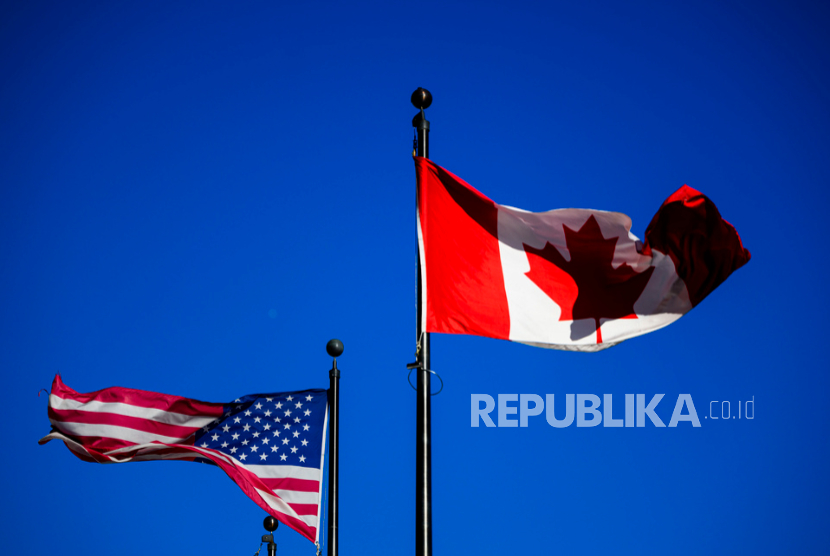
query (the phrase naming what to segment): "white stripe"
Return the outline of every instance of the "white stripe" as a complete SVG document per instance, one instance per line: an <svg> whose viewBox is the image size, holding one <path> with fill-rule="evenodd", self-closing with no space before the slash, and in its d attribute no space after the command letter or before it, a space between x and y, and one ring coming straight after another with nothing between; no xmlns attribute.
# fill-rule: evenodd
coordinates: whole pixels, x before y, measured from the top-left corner
<svg viewBox="0 0 830 556"><path fill-rule="evenodd" d="M316 528L318 521L317 516L313 515L307 515L301 516L283 500L272 493L258 489L256 489L267 505L279 512L298 519L310 526Z"/></svg>
<svg viewBox="0 0 830 556"><path fill-rule="evenodd" d="M99 437L116 439L139 444L148 444L155 441L171 444L179 443L184 439L180 438L170 437L157 434L114 425L93 424L64 422L50 419L53 425L61 431L74 436L80 436Z"/></svg>
<svg viewBox="0 0 830 556"><path fill-rule="evenodd" d="M243 465L249 471L262 478L292 478L321 481L321 469L284 465L275 466L265 465Z"/></svg>
<svg viewBox="0 0 830 556"><path fill-rule="evenodd" d="M108 413L126 416L143 418L167 424L200 428L216 420L216 417L199 417L152 408L148 408L116 402L108 403L97 401L82 402L73 399L61 398L54 394L50 394L50 406L57 410L76 410L100 413Z"/></svg>
<svg viewBox="0 0 830 556"><path fill-rule="evenodd" d="M77 453L92 457L86 448L74 440L65 436L58 432L53 432L38 441L39 444L44 444L55 439L63 441L70 450ZM104 464L113 462L103 461L98 463Z"/></svg>
<svg viewBox="0 0 830 556"><path fill-rule="evenodd" d="M317 492L305 492L289 490L276 489L272 491L278 496L290 504L306 504L317 505L319 502Z"/></svg>

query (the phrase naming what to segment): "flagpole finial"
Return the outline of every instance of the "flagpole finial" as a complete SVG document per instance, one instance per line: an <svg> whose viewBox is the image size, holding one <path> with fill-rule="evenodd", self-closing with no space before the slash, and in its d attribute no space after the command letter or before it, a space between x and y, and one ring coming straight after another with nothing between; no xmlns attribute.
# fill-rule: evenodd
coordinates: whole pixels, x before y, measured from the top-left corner
<svg viewBox="0 0 830 556"><path fill-rule="evenodd" d="M413 92L411 97L411 101L414 106L419 109L426 109L431 105L432 101L432 97L431 93L427 90L421 87L420 87Z"/></svg>
<svg viewBox="0 0 830 556"><path fill-rule="evenodd" d="M266 530L273 533L277 529L279 522L275 518L271 516L267 516L263 521L263 525Z"/></svg>
<svg viewBox="0 0 830 556"><path fill-rule="evenodd" d="M342 342L338 339L332 339L327 343L326 350L329 356L334 358L338 357L342 354L344 350L344 346Z"/></svg>

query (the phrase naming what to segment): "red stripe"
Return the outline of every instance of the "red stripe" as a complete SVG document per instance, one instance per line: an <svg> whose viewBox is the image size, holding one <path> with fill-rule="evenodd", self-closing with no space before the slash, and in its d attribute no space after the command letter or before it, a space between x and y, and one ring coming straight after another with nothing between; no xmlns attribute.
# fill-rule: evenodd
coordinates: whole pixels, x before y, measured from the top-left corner
<svg viewBox="0 0 830 556"><path fill-rule="evenodd" d="M51 393L65 399L72 399L85 403L91 401L97 401L105 403L122 403L140 407L156 409L193 416L210 416L217 417L223 415L223 404L211 403L158 393L119 387L112 387L89 393L78 393L64 384L58 374L53 382Z"/></svg>
<svg viewBox="0 0 830 556"><path fill-rule="evenodd" d="M76 441L87 449L91 449L97 452L101 453L124 448L136 445L136 443L113 438L96 436L80 436L76 435L62 427L60 423L54 423L55 427L62 433Z"/></svg>
<svg viewBox="0 0 830 556"><path fill-rule="evenodd" d="M94 412L79 410L57 410L50 407L48 413L51 419L64 422L111 425L118 426L174 438L184 439L200 429L200 427L187 427L162 423L153 420L110 413Z"/></svg>
<svg viewBox="0 0 830 556"><path fill-rule="evenodd" d="M86 452L83 452L70 443L64 442L65 445L70 449L71 453L80 459L86 462L90 462L95 463L100 462Z"/></svg>
<svg viewBox="0 0 830 556"><path fill-rule="evenodd" d="M498 242L498 209L496 204L456 176L426 159L416 156L419 214L426 261L427 315L427 332L436 332L480 335L494 338L509 339L510 323Z"/></svg>
<svg viewBox="0 0 830 556"><path fill-rule="evenodd" d="M159 444L164 449L152 450L145 448L141 448L134 450L126 450L122 452L111 456L105 455L103 450L98 450L91 446L84 445L81 449L86 450L87 457L82 457L82 454L76 450L74 446L65 442L65 443L81 460L102 463L114 463L126 461L131 461L133 457L148 456L147 460L137 460L142 461L165 460L162 456L174 454L185 454L190 457L178 458L174 458L168 461L192 461L198 457L203 457L184 446Z"/></svg>
<svg viewBox="0 0 830 556"><path fill-rule="evenodd" d="M303 516L312 515L316 515L318 506L315 504L303 504L289 503L289 506L299 515Z"/></svg>
<svg viewBox="0 0 830 556"><path fill-rule="evenodd" d="M286 490L306 492L319 492L319 481L291 478L262 478L263 483L268 487L268 490Z"/></svg>

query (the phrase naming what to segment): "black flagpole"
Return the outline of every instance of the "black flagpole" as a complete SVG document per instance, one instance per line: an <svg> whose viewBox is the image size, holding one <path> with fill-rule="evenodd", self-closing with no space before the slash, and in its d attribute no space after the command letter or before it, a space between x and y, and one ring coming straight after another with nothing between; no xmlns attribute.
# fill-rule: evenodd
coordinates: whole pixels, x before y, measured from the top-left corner
<svg viewBox="0 0 830 556"><path fill-rule="evenodd" d="M329 473L328 496L328 535L327 552L328 556L337 556L338 551L338 447L339 425L338 421L339 405L339 384L340 372L337 367L337 357L343 353L344 347L340 340L332 339L327 344L326 348L327 352L333 359L332 369L330 371L330 387L328 393L328 401L330 410L329 437Z"/></svg>
<svg viewBox="0 0 830 556"><path fill-rule="evenodd" d="M422 303L421 255L419 246L417 269L417 362L418 376L417 380L416 443L416 556L432 556L432 526L431 487L431 441L430 368L430 336L422 327L422 319L425 308ZM420 87L411 95L411 103L421 111L413 118L412 125L417 129L417 155L429 159L429 123L425 117L424 110L430 106L432 101L432 93Z"/></svg>

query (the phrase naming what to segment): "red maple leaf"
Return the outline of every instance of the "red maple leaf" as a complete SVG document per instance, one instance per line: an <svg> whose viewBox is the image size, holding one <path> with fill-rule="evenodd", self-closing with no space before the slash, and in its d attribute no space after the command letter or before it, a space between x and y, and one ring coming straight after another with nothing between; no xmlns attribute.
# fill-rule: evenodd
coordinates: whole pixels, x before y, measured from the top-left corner
<svg viewBox="0 0 830 556"><path fill-rule="evenodd" d="M637 318L633 306L644 290L654 269L650 267L644 272L638 273L625 263L614 269L611 265L618 238L605 239L596 220L592 214L579 230L575 231L563 225L565 237L571 260L567 262L555 247L548 243L540 250L523 243L530 265L530 271L525 274L555 302L561 307L560 321L594 318L598 343L602 343L600 328L600 319ZM572 336L577 332L572 326Z"/></svg>

